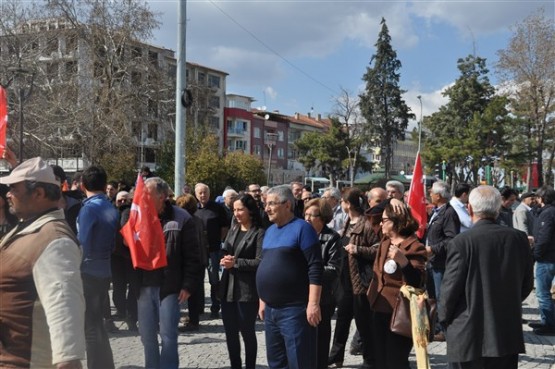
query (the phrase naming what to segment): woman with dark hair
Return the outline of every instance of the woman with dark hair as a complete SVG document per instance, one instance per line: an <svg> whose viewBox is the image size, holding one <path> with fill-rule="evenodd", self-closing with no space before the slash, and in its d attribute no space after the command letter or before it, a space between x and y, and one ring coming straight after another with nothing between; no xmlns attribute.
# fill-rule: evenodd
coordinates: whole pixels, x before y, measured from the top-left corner
<svg viewBox="0 0 555 369"><path fill-rule="evenodd" d="M245 347L245 369L254 369L256 365L257 347L257 341L255 331L255 325L259 304L259 299L256 288L256 271L261 259L264 232L261 216L255 199L249 193L239 197L233 204L233 212L236 223L229 232L224 243L223 248L225 254L220 263L224 268L220 284L221 306L222 316L226 337L227 346L230 359L231 369L242 369L239 333L242 335Z"/></svg>
<svg viewBox="0 0 555 369"><path fill-rule="evenodd" d="M401 287L405 284L418 288L423 288L425 283L425 266L427 259L426 249L417 239L415 232L418 228L418 224L409 211L395 212L392 205L388 204L383 212L381 226L384 237L378 249L373 269L374 277L368 290L368 299L373 312L372 326L375 361L376 368L391 369L409 369L409 355L412 348L412 339L392 333L389 327L394 306Z"/></svg>
<svg viewBox="0 0 555 369"><path fill-rule="evenodd" d="M363 360L362 368L372 368L374 359L372 351L370 326L371 314L366 294L372 274L372 268L375 252L373 245L379 242L380 236L373 231L365 216L366 198L359 189L353 187L345 190L342 195L341 202L342 208L348 216L343 233L342 242L345 252L343 256L343 261L341 277L341 284L344 294L338 304L337 319L333 345L330 354L329 363L331 367L342 367L346 343L348 338L352 318L354 317L361 341Z"/></svg>
<svg viewBox="0 0 555 369"><path fill-rule="evenodd" d="M10 213L9 208L9 204L8 204L6 196L9 189L7 185L0 185L0 239L12 229L16 225L18 221L16 216Z"/></svg>
<svg viewBox="0 0 555 369"><path fill-rule="evenodd" d="M331 320L335 307L339 281L339 274L341 266L341 260L340 237L337 232L329 228L326 224L330 222L333 218L333 210L329 203L324 199L313 199L305 203L304 212L305 220L312 225L318 235L322 251L322 258L324 269L322 280L322 289L320 301L321 321L318 327L317 358L317 369L326 369L328 366L328 355L330 346L331 330Z"/></svg>

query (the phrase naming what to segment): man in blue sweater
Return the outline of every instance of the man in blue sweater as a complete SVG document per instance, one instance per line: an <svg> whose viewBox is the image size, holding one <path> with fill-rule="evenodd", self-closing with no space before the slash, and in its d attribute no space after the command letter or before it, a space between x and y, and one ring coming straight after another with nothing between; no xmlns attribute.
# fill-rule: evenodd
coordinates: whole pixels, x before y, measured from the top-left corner
<svg viewBox="0 0 555 369"><path fill-rule="evenodd" d="M115 245L115 237L119 227L119 214L115 207L109 201L105 193L107 178L106 172L100 167L91 166L83 171L82 182L82 190L87 197L83 202L77 220L77 236L83 251L83 257L81 268L86 309L85 314L85 328L87 359L87 365L89 369L109 369L114 368L114 364L108 336L103 323L103 309L106 305L111 278L111 255Z"/></svg>
<svg viewBox="0 0 555 369"><path fill-rule="evenodd" d="M317 326L321 321L320 300L323 266L318 236L310 224L294 216L295 199L289 186L277 186L268 191L265 209L272 224L268 229L263 240L262 260L257 271L256 283L260 301L259 315L265 322L265 332L268 366L271 368L316 369L317 355Z"/></svg>

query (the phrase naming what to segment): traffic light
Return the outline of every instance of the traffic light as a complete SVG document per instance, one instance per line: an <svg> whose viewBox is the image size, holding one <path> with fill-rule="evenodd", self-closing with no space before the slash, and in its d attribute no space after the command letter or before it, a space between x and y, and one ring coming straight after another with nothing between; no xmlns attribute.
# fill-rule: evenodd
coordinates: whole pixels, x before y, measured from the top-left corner
<svg viewBox="0 0 555 369"><path fill-rule="evenodd" d="M434 166L434 176L437 178L441 178L441 165L440 163L436 163Z"/></svg>

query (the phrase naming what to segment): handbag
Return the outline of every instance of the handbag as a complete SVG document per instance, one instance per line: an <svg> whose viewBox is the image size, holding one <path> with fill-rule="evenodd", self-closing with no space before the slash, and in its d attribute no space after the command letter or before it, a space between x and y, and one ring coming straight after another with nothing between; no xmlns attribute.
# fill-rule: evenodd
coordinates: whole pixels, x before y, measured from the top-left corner
<svg viewBox="0 0 555 369"><path fill-rule="evenodd" d="M392 332L408 338L412 338L412 325L410 307L410 300L400 291L399 291L393 311L390 323L390 329ZM437 305L435 299L429 299L424 291L418 289L414 289L418 295L424 295L427 314L429 325L428 342L432 342L435 330L435 325L437 317Z"/></svg>

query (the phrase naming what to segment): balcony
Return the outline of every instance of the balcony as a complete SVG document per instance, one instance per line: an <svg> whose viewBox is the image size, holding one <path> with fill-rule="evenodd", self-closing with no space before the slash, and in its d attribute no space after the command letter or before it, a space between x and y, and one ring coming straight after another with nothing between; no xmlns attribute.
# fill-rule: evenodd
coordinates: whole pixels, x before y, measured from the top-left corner
<svg viewBox="0 0 555 369"><path fill-rule="evenodd" d="M229 128L228 127L227 132L228 137L245 137L247 134L247 130L246 130L242 128Z"/></svg>

